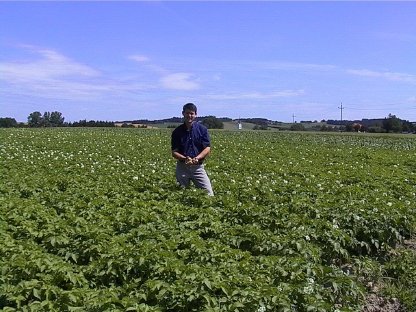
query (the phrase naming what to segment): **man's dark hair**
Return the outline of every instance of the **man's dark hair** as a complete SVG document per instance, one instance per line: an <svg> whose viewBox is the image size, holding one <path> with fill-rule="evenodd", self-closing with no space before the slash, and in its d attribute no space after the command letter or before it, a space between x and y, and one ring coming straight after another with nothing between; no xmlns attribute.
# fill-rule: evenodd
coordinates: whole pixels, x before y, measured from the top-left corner
<svg viewBox="0 0 416 312"><path fill-rule="evenodd" d="M194 112L197 113L197 108L195 104L191 103L188 103L184 105L183 108L183 112L185 112L185 110L189 110Z"/></svg>

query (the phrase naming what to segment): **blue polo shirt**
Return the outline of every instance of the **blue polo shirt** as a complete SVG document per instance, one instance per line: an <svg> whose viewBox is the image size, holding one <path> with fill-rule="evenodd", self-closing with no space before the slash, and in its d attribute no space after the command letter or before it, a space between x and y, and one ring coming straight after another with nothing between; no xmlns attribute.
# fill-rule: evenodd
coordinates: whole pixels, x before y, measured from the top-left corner
<svg viewBox="0 0 416 312"><path fill-rule="evenodd" d="M210 145L210 139L209 134L207 128L203 125L197 122L193 122L190 130L188 130L185 124L179 126L172 132L171 143L172 151L178 152L187 157L188 156L192 158L196 157L203 150Z"/></svg>

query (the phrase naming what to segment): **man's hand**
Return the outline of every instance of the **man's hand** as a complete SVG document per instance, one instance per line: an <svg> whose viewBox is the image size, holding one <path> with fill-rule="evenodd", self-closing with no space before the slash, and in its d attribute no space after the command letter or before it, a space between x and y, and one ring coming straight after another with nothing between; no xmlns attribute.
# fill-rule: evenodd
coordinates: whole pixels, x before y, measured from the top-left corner
<svg viewBox="0 0 416 312"><path fill-rule="evenodd" d="M188 165L192 165L193 163L193 159L191 157L187 156L185 160L185 164Z"/></svg>
<svg viewBox="0 0 416 312"><path fill-rule="evenodd" d="M188 156L187 158L186 156L185 163L187 165L195 165L199 164L199 160L195 157L196 158L192 158Z"/></svg>

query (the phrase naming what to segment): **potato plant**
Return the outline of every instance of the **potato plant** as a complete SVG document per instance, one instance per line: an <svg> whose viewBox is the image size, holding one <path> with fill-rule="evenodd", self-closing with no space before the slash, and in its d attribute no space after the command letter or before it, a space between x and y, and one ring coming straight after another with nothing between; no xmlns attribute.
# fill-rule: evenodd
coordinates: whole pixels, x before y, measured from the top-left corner
<svg viewBox="0 0 416 312"><path fill-rule="evenodd" d="M360 311L367 291L366 282L377 275L378 262L385 261L394 247L414 234L416 217L416 142L413 137L241 131L211 131L212 154L205 164L216 194L212 198L196 188L181 189L176 185L174 175L175 162L170 153L170 129L50 129L0 129L0 308L4 311L264 311ZM388 266L393 277L395 265Z"/></svg>

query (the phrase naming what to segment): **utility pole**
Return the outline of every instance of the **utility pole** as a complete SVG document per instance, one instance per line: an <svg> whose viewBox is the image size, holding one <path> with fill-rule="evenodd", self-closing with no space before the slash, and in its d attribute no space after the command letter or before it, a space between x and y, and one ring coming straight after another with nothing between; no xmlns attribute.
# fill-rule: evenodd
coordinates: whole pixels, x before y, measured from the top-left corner
<svg viewBox="0 0 416 312"><path fill-rule="evenodd" d="M343 120L343 109L344 109L346 108L342 106L342 102L341 101L341 106L337 108L339 108L341 112L341 124Z"/></svg>
<svg viewBox="0 0 416 312"><path fill-rule="evenodd" d="M295 123L295 117L296 117L293 113L292 115L293 123Z"/></svg>

